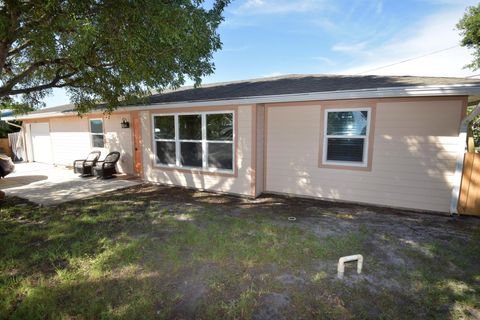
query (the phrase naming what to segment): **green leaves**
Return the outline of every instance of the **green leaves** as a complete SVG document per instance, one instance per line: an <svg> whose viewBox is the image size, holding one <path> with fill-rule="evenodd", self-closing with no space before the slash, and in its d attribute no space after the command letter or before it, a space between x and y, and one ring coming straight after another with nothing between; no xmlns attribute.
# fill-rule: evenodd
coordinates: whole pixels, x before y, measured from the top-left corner
<svg viewBox="0 0 480 320"><path fill-rule="evenodd" d="M199 84L202 77L213 73L212 53L221 48L221 41L217 29L223 19L222 13L229 0L217 0L207 9L203 1L195 0L164 1L150 0L135 1L121 0L75 0L63 1L59 0L41 1L20 2L15 8L9 4L0 4L0 46L0 102L20 97L23 101L38 107L42 98L53 88L66 88L79 113L85 113L100 102L108 112L125 103L131 103L149 94L152 89L161 91L167 88L178 88L188 77ZM18 18L11 20L12 12L18 12ZM17 31L13 34L6 31L13 28Z"/></svg>
<svg viewBox="0 0 480 320"><path fill-rule="evenodd" d="M457 27L461 32L462 37L461 45L475 50L473 54L474 58L472 62L468 65L466 67L476 70L480 68L480 3L476 6L472 6L467 8L466 12L462 18L457 25Z"/></svg>

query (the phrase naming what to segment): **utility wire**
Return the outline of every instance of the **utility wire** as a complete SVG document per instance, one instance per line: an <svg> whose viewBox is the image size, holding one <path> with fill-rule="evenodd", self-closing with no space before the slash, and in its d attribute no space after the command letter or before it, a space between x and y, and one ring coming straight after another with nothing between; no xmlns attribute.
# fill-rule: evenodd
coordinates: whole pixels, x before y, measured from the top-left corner
<svg viewBox="0 0 480 320"><path fill-rule="evenodd" d="M456 45L450 47L435 51L419 56L401 61L387 65L379 67L365 71L355 74L356 75L360 75L365 73L369 73L375 71L389 67L407 62L429 56L455 48L460 46L461 45Z"/></svg>

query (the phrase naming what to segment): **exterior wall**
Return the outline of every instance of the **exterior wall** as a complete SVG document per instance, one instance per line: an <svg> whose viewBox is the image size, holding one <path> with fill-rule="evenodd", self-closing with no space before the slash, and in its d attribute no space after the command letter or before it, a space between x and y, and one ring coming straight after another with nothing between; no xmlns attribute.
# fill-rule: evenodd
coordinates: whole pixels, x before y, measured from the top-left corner
<svg viewBox="0 0 480 320"><path fill-rule="evenodd" d="M114 113L108 119L104 119L105 141L106 141L105 148L102 152L107 153L111 151L118 151L121 155L120 159L118 163L118 167L122 172L132 174L134 173L134 162L133 158L134 154L133 139L133 124L130 117L130 114L118 114ZM121 122L124 117L130 124L130 128L121 128Z"/></svg>
<svg viewBox="0 0 480 320"><path fill-rule="evenodd" d="M50 134L52 143L53 155L53 160L55 164L64 165L72 165L73 161L77 159L84 159L91 149L89 129L87 119L83 119L76 117L70 117L66 118L54 118L50 119Z"/></svg>
<svg viewBox="0 0 480 320"><path fill-rule="evenodd" d="M32 162L33 160L33 150L31 142L31 135L29 123L30 122L24 121L22 125L23 127L24 134L25 140L25 145L26 159L28 162Z"/></svg>
<svg viewBox="0 0 480 320"><path fill-rule="evenodd" d="M256 169L255 173L257 178L255 179L256 183L255 196L260 195L264 190L264 140L265 136L264 131L265 113L265 109L264 105L257 105L256 116Z"/></svg>
<svg viewBox="0 0 480 320"><path fill-rule="evenodd" d="M233 193L248 196L252 196L252 176L253 172L252 167L252 106L247 106L229 107L193 108L161 109L154 111L144 111L140 112L140 118L142 130L143 172L145 180L156 183L221 192ZM235 174L223 174L194 170L167 168L161 167L154 165L155 157L153 149L152 132L152 114L179 112L192 112L213 111L211 110L221 111L223 110L228 111L235 110L236 134L236 156L235 154L236 167Z"/></svg>
<svg viewBox="0 0 480 320"><path fill-rule="evenodd" d="M389 99L376 101L376 116L371 170L362 171L337 168L319 168L320 131L324 125L320 123L321 113L324 109L321 102L305 104L291 104L279 106L267 105L266 116L266 191L399 207L448 212L455 165L459 125L464 108L465 101L462 97L453 98L438 99L397 100Z"/></svg>
<svg viewBox="0 0 480 320"><path fill-rule="evenodd" d="M84 159L92 149L100 150L102 154L100 160L104 157L111 151L120 151L121 157L117 166L120 172L129 173L133 173L133 143L132 128L123 129L120 124L123 117L130 121L130 114L113 114L108 117L103 117L104 122L105 144L105 148L92 148L89 127L89 119L94 118L102 118L102 114L98 115L89 115L82 118L78 117L62 117L33 120L24 122L26 133L28 160L33 162L29 124L35 122L46 122L50 124L50 135L52 143L53 160L54 164L71 166L76 159Z"/></svg>

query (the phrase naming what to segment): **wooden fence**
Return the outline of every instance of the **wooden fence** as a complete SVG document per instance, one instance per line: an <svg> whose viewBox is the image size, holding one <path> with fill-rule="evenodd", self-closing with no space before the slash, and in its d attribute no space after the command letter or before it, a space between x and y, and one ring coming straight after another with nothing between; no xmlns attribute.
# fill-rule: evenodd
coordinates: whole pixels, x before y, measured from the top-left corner
<svg viewBox="0 0 480 320"><path fill-rule="evenodd" d="M458 208L458 212L461 214L473 215L480 216L480 153L466 152L464 160L464 164Z"/></svg>

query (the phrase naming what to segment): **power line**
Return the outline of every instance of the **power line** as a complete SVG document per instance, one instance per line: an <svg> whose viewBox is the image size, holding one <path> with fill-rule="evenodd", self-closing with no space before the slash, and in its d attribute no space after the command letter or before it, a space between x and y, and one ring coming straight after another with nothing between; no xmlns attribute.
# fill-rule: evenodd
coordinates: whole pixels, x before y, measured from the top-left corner
<svg viewBox="0 0 480 320"><path fill-rule="evenodd" d="M363 73L368 73L382 69L389 67L407 62L418 59L436 54L442 52L453 49L454 48L459 47L459 45L455 45L450 47L435 51L419 56L401 61L387 65L379 67L365 71L355 74L356 75L365 74Z"/></svg>
<svg viewBox="0 0 480 320"><path fill-rule="evenodd" d="M480 74L476 74L474 75L473 75L465 77L466 78L472 78L480 76Z"/></svg>

